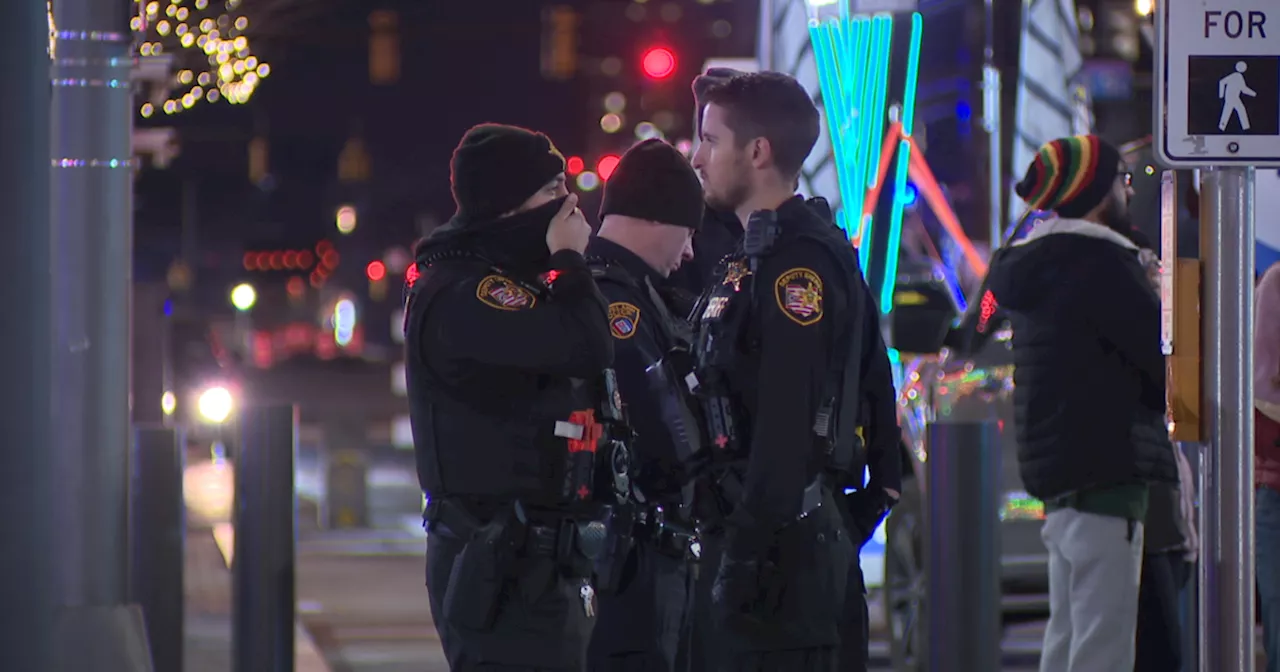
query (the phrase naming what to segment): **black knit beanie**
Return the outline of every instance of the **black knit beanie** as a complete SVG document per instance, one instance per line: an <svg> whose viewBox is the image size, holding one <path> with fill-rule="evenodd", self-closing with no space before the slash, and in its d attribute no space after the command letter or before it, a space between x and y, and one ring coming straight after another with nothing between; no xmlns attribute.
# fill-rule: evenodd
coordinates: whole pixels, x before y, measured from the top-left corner
<svg viewBox="0 0 1280 672"><path fill-rule="evenodd" d="M1063 217L1072 218L1083 217L1103 202L1111 190L1118 174L1121 156L1116 148L1095 135L1080 135L1051 141L1042 146L1027 171L1023 180L1016 185L1015 191L1034 210L1053 210Z"/></svg>
<svg viewBox="0 0 1280 672"><path fill-rule="evenodd" d="M701 226L704 213L704 200L702 187L695 171L685 157L674 147L660 139L649 139L635 145L624 154L606 183L599 213L600 218L613 214L684 227L696 230Z"/></svg>
<svg viewBox="0 0 1280 672"><path fill-rule="evenodd" d="M492 220L516 209L545 185L565 171L564 158L546 135L515 126L488 123L475 126L467 131L451 157L451 188L458 210L459 219L471 222Z"/></svg>

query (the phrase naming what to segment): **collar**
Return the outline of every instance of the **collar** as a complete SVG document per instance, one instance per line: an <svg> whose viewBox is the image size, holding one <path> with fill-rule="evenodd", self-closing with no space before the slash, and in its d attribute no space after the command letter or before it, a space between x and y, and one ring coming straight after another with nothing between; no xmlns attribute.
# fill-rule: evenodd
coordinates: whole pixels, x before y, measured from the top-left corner
<svg viewBox="0 0 1280 672"><path fill-rule="evenodd" d="M1126 249L1137 251L1139 247L1125 236L1103 225L1085 220L1064 218L1059 217L1040 221L1027 236L1012 245L1019 246L1052 235L1079 235L1107 241Z"/></svg>
<svg viewBox="0 0 1280 672"><path fill-rule="evenodd" d="M586 256L599 258L607 262L614 263L620 266L630 275L638 281L648 278L656 286L661 286L666 280L646 262L629 249L615 242L597 235L591 238L587 247Z"/></svg>
<svg viewBox="0 0 1280 672"><path fill-rule="evenodd" d="M812 213L804 197L797 194L786 200L776 208L776 212L784 218L796 218L796 215L805 215L806 217Z"/></svg>

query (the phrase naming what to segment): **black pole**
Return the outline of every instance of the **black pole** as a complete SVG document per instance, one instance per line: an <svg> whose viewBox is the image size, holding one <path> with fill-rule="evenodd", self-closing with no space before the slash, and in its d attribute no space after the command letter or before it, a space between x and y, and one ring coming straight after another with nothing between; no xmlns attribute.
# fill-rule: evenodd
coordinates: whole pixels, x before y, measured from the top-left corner
<svg viewBox="0 0 1280 672"><path fill-rule="evenodd" d="M141 605L146 623L153 665L156 671L179 671L183 669L184 627L185 510L183 496L184 450L174 429L147 422L136 427L133 446L130 492L130 602Z"/></svg>
<svg viewBox="0 0 1280 672"><path fill-rule="evenodd" d="M1000 522L999 517L1001 446L996 422L937 423L930 427L927 472L925 556L927 579L926 619L929 672L972 672L978 670L998 670L1001 666Z"/></svg>
<svg viewBox="0 0 1280 672"><path fill-rule="evenodd" d="M0 333L0 396L5 400L0 412L0 435L6 438L0 455L0 534L6 539L4 569L0 574L0 619L6 626L0 629L0 668L18 670L53 670L53 576L50 565L55 534L76 534L76 530L53 531L50 512L53 502L53 464L50 453L51 415L51 243L49 234L50 126L50 86L46 3L26 0L6 5L5 39L0 40L0 68L6 88L6 108L0 118L0 201L5 207L4 243L0 245L0 305L10 306L14 316Z"/></svg>
<svg viewBox="0 0 1280 672"><path fill-rule="evenodd" d="M283 404L244 408L239 415L242 437L235 459L235 533L233 567L233 672L290 672L294 671L295 585L294 554L296 539L296 499L294 481L298 417L296 407Z"/></svg>

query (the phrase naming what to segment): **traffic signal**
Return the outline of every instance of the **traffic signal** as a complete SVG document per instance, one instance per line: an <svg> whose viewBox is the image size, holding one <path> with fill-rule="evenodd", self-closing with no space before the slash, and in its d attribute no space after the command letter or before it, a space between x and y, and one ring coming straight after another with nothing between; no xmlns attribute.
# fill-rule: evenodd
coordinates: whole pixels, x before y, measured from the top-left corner
<svg viewBox="0 0 1280 672"><path fill-rule="evenodd" d="M669 78L677 69L677 59L674 51L666 47L651 47L644 52L641 63L645 75L650 79L659 80Z"/></svg>

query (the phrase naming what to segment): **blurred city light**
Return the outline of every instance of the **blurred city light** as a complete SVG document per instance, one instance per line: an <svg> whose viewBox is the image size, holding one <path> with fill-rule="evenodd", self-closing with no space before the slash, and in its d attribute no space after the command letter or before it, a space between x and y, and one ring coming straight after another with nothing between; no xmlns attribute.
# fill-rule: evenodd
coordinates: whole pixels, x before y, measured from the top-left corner
<svg viewBox="0 0 1280 672"><path fill-rule="evenodd" d="M336 302L334 309L333 323L334 333L334 340L337 345L345 347L353 340L356 323L356 311L353 301L344 298Z"/></svg>
<svg viewBox="0 0 1280 672"><path fill-rule="evenodd" d="M230 298L233 305L236 309L243 312L251 309L256 303L257 298L256 291L251 285L243 283L233 288Z"/></svg>
<svg viewBox="0 0 1280 672"><path fill-rule="evenodd" d="M608 113L603 115L600 121L600 126L603 131L607 133L616 133L621 129L623 122L622 118L618 114L612 113Z"/></svg>
<svg viewBox="0 0 1280 672"><path fill-rule="evenodd" d="M345 235L353 232L357 225L357 212L355 207L351 205L343 205L336 211L336 227L339 232Z"/></svg>
<svg viewBox="0 0 1280 672"><path fill-rule="evenodd" d="M615 91L606 95L604 99L604 107L607 112L619 114L625 110L627 102L626 96L621 92Z"/></svg>
<svg viewBox="0 0 1280 672"><path fill-rule="evenodd" d="M600 179L596 173L591 171L587 171L578 175L576 181L578 189L582 191L591 191L599 187Z"/></svg>
<svg viewBox="0 0 1280 672"><path fill-rule="evenodd" d="M664 47L653 47L645 52L642 61L642 65L645 75L652 79L663 79L672 75L676 69L676 56L672 50Z"/></svg>
<svg viewBox="0 0 1280 672"><path fill-rule="evenodd" d="M606 155L599 160L596 171L601 179L607 181L615 170L620 160L617 155Z"/></svg>
<svg viewBox="0 0 1280 672"><path fill-rule="evenodd" d="M366 275L371 282L377 282L385 279L387 272L385 264L381 261L376 260L369 263L366 268Z"/></svg>
<svg viewBox="0 0 1280 672"><path fill-rule="evenodd" d="M172 415L176 409L176 395L171 391L165 391L162 396L161 402L162 410L165 415Z"/></svg>
<svg viewBox="0 0 1280 672"><path fill-rule="evenodd" d="M571 176L575 176L581 173L585 168L585 163L581 157L575 156L570 156L566 161L566 172Z"/></svg>
<svg viewBox="0 0 1280 672"><path fill-rule="evenodd" d="M197 409L201 417L206 421L213 424L220 424L226 421L234 409L234 398L227 388L220 386L214 386L202 392L197 401Z"/></svg>
<svg viewBox="0 0 1280 672"><path fill-rule="evenodd" d="M656 138L663 139L663 133L657 126L650 122L646 121L636 125L635 130L635 135L640 141Z"/></svg>

